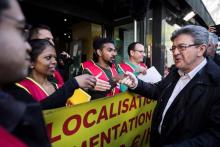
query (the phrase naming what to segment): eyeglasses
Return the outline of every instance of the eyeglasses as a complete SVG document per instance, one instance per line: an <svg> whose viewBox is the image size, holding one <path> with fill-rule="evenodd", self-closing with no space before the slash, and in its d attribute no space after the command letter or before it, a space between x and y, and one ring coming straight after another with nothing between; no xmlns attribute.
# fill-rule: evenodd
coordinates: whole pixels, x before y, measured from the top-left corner
<svg viewBox="0 0 220 147"><path fill-rule="evenodd" d="M14 17L11 16L6 14L2 14L2 16L13 21L14 21L19 24L22 24L22 26L18 28L21 32L21 35L24 40L27 40L29 36L30 31L29 31L31 27L31 26L27 24L24 20L19 20Z"/></svg>
<svg viewBox="0 0 220 147"><path fill-rule="evenodd" d="M146 54L145 53L144 51L137 50L133 50L136 51L142 54Z"/></svg>
<svg viewBox="0 0 220 147"><path fill-rule="evenodd" d="M188 48L193 46L197 46L201 44L190 44L188 45L184 44L180 44L176 46L172 46L170 49L170 50L173 54L176 48L177 48L180 53L181 51L181 53L187 49Z"/></svg>

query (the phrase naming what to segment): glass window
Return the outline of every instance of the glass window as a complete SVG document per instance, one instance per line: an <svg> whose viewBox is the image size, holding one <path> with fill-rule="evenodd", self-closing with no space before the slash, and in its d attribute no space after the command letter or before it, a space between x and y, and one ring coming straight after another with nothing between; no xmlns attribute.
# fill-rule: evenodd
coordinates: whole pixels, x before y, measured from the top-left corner
<svg viewBox="0 0 220 147"><path fill-rule="evenodd" d="M122 60L127 61L129 57L128 56L127 49L129 44L133 42L134 42L134 24L133 22L128 24L118 26L114 28L114 38L116 46L118 49L118 55L116 60L120 60L121 61L115 61L118 62L122 61ZM145 44L147 60L147 64L150 65L151 63L152 49L152 12L150 9L147 14L146 23L146 33L147 31L146 37ZM137 41L140 41L140 22L137 22Z"/></svg>
<svg viewBox="0 0 220 147"><path fill-rule="evenodd" d="M118 48L118 55L122 57L124 61L128 60L128 56L127 49L129 44L133 42L134 42L134 23L131 23L127 24L115 27L114 30L114 39L116 43L116 47ZM137 34L139 34L140 30L139 31L140 26L139 28L139 23L137 23ZM137 42L139 39L139 35L137 35Z"/></svg>
<svg viewBox="0 0 220 147"><path fill-rule="evenodd" d="M175 20L169 20L173 18L168 15L167 15L165 19L162 20L162 44L164 44L164 56L165 56L164 60L165 60L164 62L165 66L169 67L174 64L173 57L171 51L168 49L170 49L172 45L172 41L170 39L172 32L179 28L180 28L180 26L176 24ZM165 14L169 14L169 10L165 10L168 12Z"/></svg>

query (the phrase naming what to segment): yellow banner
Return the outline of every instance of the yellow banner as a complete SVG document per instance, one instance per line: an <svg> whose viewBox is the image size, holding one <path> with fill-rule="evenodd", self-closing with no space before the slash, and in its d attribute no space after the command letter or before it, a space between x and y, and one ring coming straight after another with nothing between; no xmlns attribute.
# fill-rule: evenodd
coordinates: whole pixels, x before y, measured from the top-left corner
<svg viewBox="0 0 220 147"><path fill-rule="evenodd" d="M127 92L121 93L112 97L104 98L81 104L69 107L65 107L61 108L44 111L44 116L46 121L49 137L51 141L53 147L120 147L129 147L136 146L140 147L142 146L147 147L149 142L149 138L150 126L152 118L153 112L156 102L154 101L132 93Z"/></svg>

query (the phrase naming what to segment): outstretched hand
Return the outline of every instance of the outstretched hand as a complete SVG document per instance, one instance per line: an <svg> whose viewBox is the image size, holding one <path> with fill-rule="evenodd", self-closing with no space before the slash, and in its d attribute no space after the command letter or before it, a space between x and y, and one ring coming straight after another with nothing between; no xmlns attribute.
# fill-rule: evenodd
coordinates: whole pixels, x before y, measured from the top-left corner
<svg viewBox="0 0 220 147"><path fill-rule="evenodd" d="M96 84L96 80L97 81L95 77L91 75L87 74L83 74L83 75L76 76L75 78L78 83L80 88L87 89L94 88Z"/></svg>
<svg viewBox="0 0 220 147"><path fill-rule="evenodd" d="M94 90L101 91L105 91L110 90L111 86L109 83L109 82L99 79L99 77L100 77L102 73L101 72L95 77L96 79L96 84L94 88Z"/></svg>
<svg viewBox="0 0 220 147"><path fill-rule="evenodd" d="M132 89L137 87L138 83L138 81L136 77L133 73L127 71L125 74L124 78L121 80L118 81L120 82L118 83L123 84Z"/></svg>

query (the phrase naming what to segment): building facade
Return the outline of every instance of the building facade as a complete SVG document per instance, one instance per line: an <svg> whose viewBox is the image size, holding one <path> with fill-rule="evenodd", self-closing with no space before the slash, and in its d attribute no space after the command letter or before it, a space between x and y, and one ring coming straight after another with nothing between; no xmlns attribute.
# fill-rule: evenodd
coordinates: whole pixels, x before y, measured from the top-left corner
<svg viewBox="0 0 220 147"><path fill-rule="evenodd" d="M64 50L70 53L77 61L71 70L73 74L77 74L79 63L92 58L93 52L92 43L95 38L100 37L108 37L114 39L118 52L117 61L126 60L128 59L127 50L128 45L134 41L138 41L144 44L146 49L146 64L149 66L155 66L160 73L163 74L164 66L170 66L173 64L172 55L169 49L172 45L170 38L172 32L179 27L189 24L195 24L207 27L215 24L201 0L191 1L193 0L110 0L112 1L104 0L95 0L91 1L83 0L75 0L71 1L67 0L59 1L61 0L24 0L20 2L29 23L33 24L42 23L49 25L51 27L55 37L56 46L58 50ZM183 19L191 11L195 14L186 20Z"/></svg>

